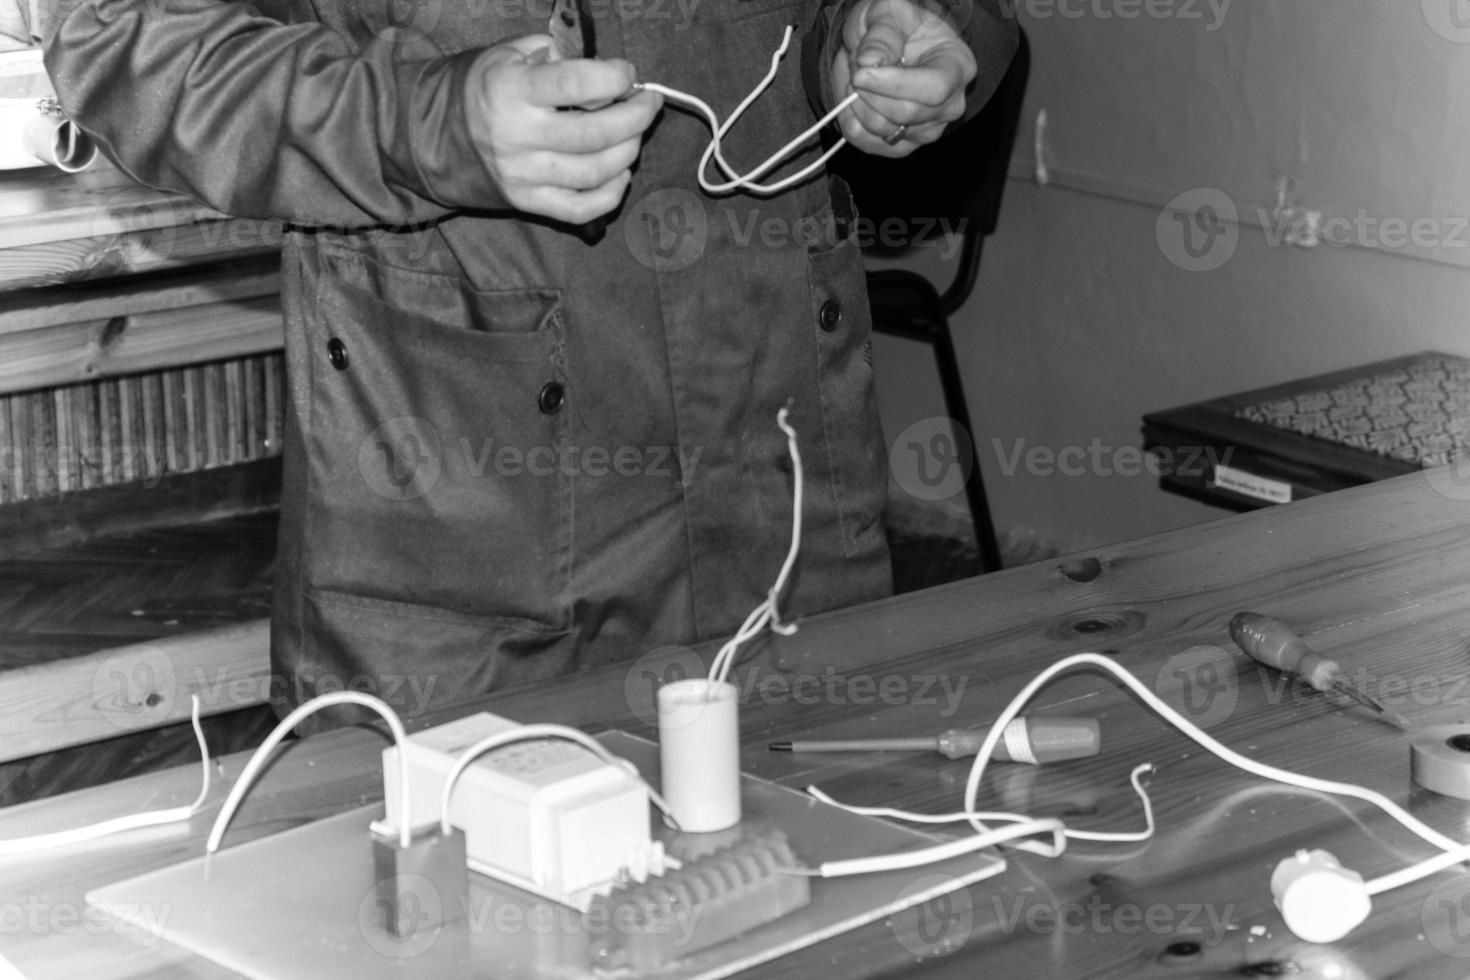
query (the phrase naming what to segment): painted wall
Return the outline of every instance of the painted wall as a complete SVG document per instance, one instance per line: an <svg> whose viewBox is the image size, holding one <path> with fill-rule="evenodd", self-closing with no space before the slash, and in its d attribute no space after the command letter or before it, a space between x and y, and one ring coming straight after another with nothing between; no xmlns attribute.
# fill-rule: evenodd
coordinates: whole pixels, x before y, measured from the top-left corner
<svg viewBox="0 0 1470 980"><path fill-rule="evenodd" d="M1470 354L1470 0L1121 0L1009 0L1032 38L1036 65L1000 231L988 246L978 290L956 324L960 358L978 428L977 453L999 525L1024 528L1071 551L1223 516L1228 513L1162 492L1137 455L1143 413L1424 349ZM925 348L882 337L877 342L880 398L890 439L918 420L943 413ZM903 262L940 280L950 274L937 249L924 249ZM1036 158L1038 115L1045 111L1040 167Z"/></svg>

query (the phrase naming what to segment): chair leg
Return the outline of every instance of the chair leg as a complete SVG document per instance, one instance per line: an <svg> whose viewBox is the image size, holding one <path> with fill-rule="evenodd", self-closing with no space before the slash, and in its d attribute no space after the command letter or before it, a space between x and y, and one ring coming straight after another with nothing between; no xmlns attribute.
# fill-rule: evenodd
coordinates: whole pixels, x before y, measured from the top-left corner
<svg viewBox="0 0 1470 980"><path fill-rule="evenodd" d="M974 456L970 474L965 485L965 490L980 559L982 573L1001 569L1000 551L988 503L980 462L979 438L968 411L956 355L947 321L937 323L933 333L933 344L943 393L949 414L971 437Z"/></svg>

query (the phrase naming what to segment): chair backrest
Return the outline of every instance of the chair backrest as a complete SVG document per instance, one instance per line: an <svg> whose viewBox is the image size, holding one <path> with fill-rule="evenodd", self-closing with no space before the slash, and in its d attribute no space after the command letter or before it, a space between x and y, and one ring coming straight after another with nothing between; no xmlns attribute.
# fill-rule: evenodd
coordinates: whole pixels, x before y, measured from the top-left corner
<svg viewBox="0 0 1470 980"><path fill-rule="evenodd" d="M878 157L847 147L833 158L832 169L850 185L857 208L864 221L881 230L884 219L906 220L912 234L926 231L937 235L944 230L913 219L948 219L953 223L963 220L967 262L978 263L979 241L995 231L1031 68L1030 44L1023 30L1016 56L989 103L975 116L940 139L900 160ZM968 276L963 262L958 279ZM882 251L882 236L878 234L877 250Z"/></svg>

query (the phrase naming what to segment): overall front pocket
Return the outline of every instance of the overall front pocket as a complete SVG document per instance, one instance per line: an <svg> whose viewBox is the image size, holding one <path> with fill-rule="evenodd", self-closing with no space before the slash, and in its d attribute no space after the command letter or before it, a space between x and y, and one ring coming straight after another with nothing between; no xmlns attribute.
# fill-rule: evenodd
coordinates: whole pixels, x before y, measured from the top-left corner
<svg viewBox="0 0 1470 980"><path fill-rule="evenodd" d="M308 589L419 607L422 612L521 621L531 627L564 628L567 618L562 598L570 563L570 478L564 470L568 392L559 293L549 290L478 291L453 278L390 268L364 258L332 256L322 281L311 346L311 415L306 425L308 476L304 573Z"/></svg>

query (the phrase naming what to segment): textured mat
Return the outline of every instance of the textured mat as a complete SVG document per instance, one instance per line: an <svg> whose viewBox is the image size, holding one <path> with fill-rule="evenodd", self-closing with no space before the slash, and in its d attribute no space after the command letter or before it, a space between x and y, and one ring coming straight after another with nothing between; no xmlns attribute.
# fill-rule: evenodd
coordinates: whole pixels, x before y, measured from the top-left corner
<svg viewBox="0 0 1470 980"><path fill-rule="evenodd" d="M1428 467L1447 465L1465 455L1470 436L1470 360L1442 354L1428 354L1404 365L1371 373L1316 390L1309 390L1243 407L1236 412L1239 418Z"/></svg>

